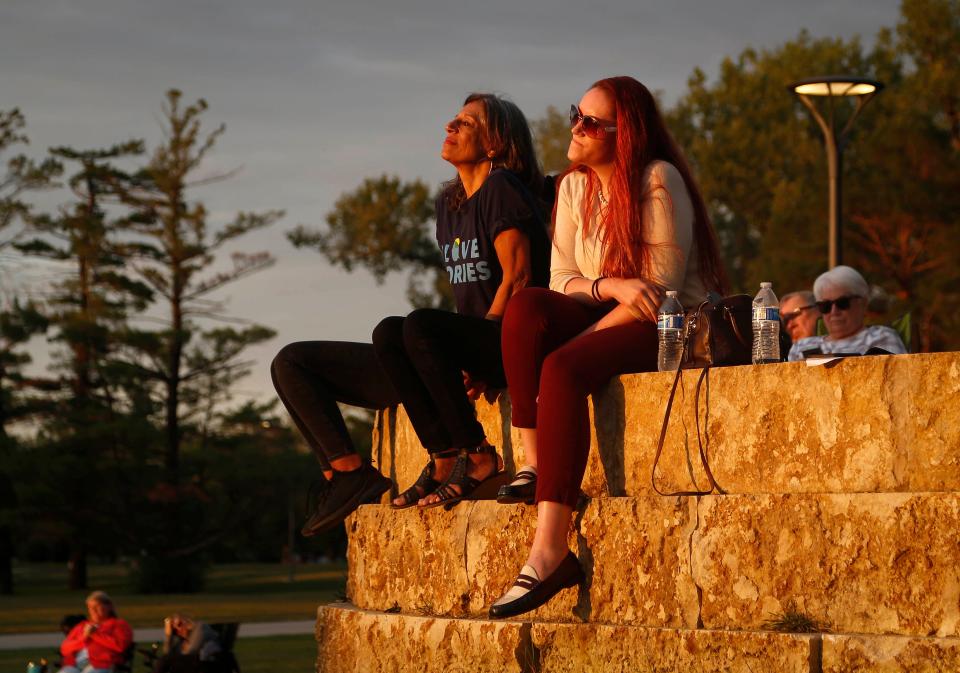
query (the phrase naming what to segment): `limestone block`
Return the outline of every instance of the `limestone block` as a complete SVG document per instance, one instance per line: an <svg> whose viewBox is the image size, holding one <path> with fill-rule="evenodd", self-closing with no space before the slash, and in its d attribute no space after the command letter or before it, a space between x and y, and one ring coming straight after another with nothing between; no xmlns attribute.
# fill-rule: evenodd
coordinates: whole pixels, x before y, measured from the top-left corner
<svg viewBox="0 0 960 673"><path fill-rule="evenodd" d="M348 567L347 595L357 606L379 610L388 610L397 606L408 612L424 611L430 614L463 615L469 602L464 545L472 505L466 504L448 511L441 508L426 510L415 508L397 511L383 505L362 507L347 519L348 545L347 553Z"/></svg>
<svg viewBox="0 0 960 673"><path fill-rule="evenodd" d="M811 673L811 658L815 659L817 648L816 637L802 635L732 631L682 630L600 625L558 625L533 623L532 640L542 673L619 673L630 671L658 673L722 671L726 673L754 673L760 671L775 671L779 673Z"/></svg>
<svg viewBox="0 0 960 673"><path fill-rule="evenodd" d="M696 526L696 501L690 498L637 497L633 498L605 498L592 501L578 521L582 541L580 557L589 579L589 608L581 613L592 622L696 628L699 616L698 593L691 574L689 541Z"/></svg>
<svg viewBox="0 0 960 673"><path fill-rule="evenodd" d="M822 673L846 673L853 670L859 673L954 673L960 670L960 639L926 638L914 638L899 636L828 635L823 637L822 664Z"/></svg>
<svg viewBox="0 0 960 673"><path fill-rule="evenodd" d="M348 521L348 595L355 604L365 609L386 610L398 605L402 611L447 616L485 616L490 605L513 583L532 542L536 523L534 507L499 505L493 502L463 503L448 513L441 509L393 511L384 506L363 506ZM570 544L584 566L590 579L584 588L566 590L527 618L561 621L584 620L680 627L696 627L698 614L698 596L689 568L689 540L696 522L694 499L647 498L603 499L592 501L576 522L576 532L571 533Z"/></svg>
<svg viewBox="0 0 960 673"><path fill-rule="evenodd" d="M394 480L395 487L392 492L383 496L382 502L386 505L392 497L415 482L429 457L419 440L403 408L399 407L377 413L372 440L373 461L383 474ZM513 472L524 463L518 430L510 427L510 399L504 391L492 404L483 399L476 403L477 416L484 428L487 438L497 449L504 460L505 468Z"/></svg>
<svg viewBox="0 0 960 673"><path fill-rule="evenodd" d="M692 573L702 592L701 620L706 628L756 628L792 601L800 611L831 626L834 632L956 637L960 631L960 494L929 493L901 494L711 496L702 499L698 507L699 525L692 537Z"/></svg>
<svg viewBox="0 0 960 673"><path fill-rule="evenodd" d="M711 467L719 483L730 493L748 493L960 491L960 392L960 352L844 359L835 367L808 367L803 363L721 368L711 371L700 405L701 425ZM649 474L672 379L670 372L620 376L592 398L592 449L582 489L592 497L652 494ZM693 403L698 370L686 372L678 392L657 479L663 490L684 490L707 484L697 454L696 420ZM404 488L415 480L427 457L401 409L380 415L374 443L375 461ZM509 426L509 400L504 393L495 404L477 403L478 416L491 442L500 447L509 470L524 462L518 433Z"/></svg>
<svg viewBox="0 0 960 673"><path fill-rule="evenodd" d="M517 650L523 625L519 623L444 619L408 615L367 612L341 604L319 608L317 629L318 651L317 673L521 673Z"/></svg>
<svg viewBox="0 0 960 673"><path fill-rule="evenodd" d="M700 673L748 673L758 671L776 671L780 673L811 673L818 646L817 637L769 633L663 629L638 627L458 619L372 612L341 604L322 607L317 614L318 673L378 673L423 672L466 673L483 672L552 673L589 671L599 673L696 671Z"/></svg>

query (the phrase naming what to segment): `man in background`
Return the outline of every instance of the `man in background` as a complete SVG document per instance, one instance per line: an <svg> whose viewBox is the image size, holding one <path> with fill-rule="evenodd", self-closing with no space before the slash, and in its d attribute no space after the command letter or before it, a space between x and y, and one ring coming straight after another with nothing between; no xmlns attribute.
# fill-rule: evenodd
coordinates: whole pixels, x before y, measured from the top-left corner
<svg viewBox="0 0 960 673"><path fill-rule="evenodd" d="M789 335L792 342L796 343L800 339L816 335L817 323L820 317L820 313L816 306L816 300L813 292L805 290L786 294L780 300L780 316L784 328Z"/></svg>

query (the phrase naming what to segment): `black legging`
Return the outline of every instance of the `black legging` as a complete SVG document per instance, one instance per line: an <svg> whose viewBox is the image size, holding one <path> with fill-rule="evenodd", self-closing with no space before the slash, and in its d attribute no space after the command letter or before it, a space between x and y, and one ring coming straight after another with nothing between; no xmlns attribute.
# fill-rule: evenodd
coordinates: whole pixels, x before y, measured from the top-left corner
<svg viewBox="0 0 960 673"><path fill-rule="evenodd" d="M430 453L452 448L473 448L486 437L464 388L462 370L493 388L505 387L500 346L500 324L485 319L432 309L417 309L406 317L386 317L373 331L373 344L315 341L293 343L284 347L272 361L271 373L278 395L325 470L330 469L330 461L356 453L337 403L373 409L382 409L402 403L421 443Z"/></svg>

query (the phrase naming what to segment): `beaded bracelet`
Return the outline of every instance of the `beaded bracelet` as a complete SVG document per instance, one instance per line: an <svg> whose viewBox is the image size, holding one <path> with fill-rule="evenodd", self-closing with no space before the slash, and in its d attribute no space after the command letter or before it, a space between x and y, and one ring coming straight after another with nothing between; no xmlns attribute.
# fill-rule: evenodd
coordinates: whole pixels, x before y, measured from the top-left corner
<svg viewBox="0 0 960 673"><path fill-rule="evenodd" d="M597 303L602 303L603 301L599 293L599 284L601 280L605 279L606 277L600 276L593 281L591 289L591 295Z"/></svg>

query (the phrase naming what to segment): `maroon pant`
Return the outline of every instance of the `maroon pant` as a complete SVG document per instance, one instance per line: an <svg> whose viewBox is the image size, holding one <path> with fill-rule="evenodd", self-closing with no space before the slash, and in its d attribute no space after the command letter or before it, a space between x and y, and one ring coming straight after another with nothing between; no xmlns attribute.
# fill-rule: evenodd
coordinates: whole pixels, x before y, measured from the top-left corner
<svg viewBox="0 0 960 673"><path fill-rule="evenodd" d="M598 390L613 377L620 374L655 370L657 358L657 330L654 322L635 321L574 338L610 310L585 305L563 294L532 287L513 296L508 304L502 327L502 353L512 407L512 424L518 428L537 428L538 472L536 502L549 501L576 506L589 452L590 433L587 397Z"/></svg>

